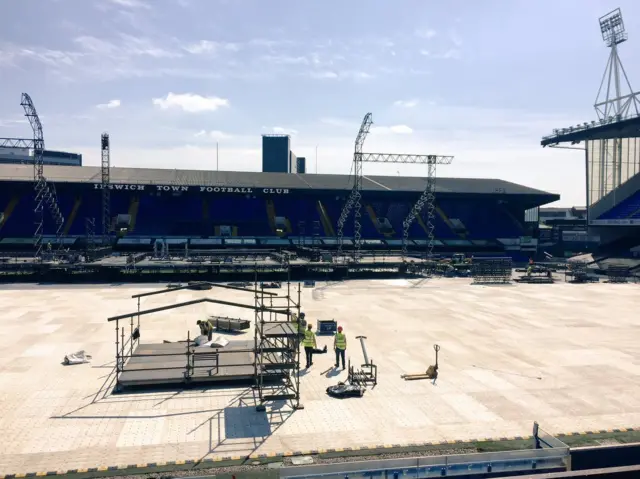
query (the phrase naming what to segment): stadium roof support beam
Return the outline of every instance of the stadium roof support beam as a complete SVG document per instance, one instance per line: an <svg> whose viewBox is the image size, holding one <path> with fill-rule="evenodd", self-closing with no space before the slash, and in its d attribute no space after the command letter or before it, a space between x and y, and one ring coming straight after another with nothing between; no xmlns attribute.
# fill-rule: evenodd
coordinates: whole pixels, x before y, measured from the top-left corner
<svg viewBox="0 0 640 479"><path fill-rule="evenodd" d="M21 97L21 105L29 122L33 132L33 143L34 171L33 175L35 199L35 208L34 208L36 228L33 236L34 242L35 256L37 260L42 260L42 253L44 229L44 209L46 204L54 221L56 230L55 231L57 248L62 249L62 242L64 218L58 206L56 190L54 185L48 183L44 174L44 164L43 160L44 152L44 138L42 125L32 100L27 93L23 93Z"/></svg>
<svg viewBox="0 0 640 479"><path fill-rule="evenodd" d="M435 195L436 165L441 164L451 164L454 156L389 153L362 153L363 145L373 123L371 113L366 113L355 141L353 164L354 177L352 190L344 206L338 221L338 255L343 256L344 226L352 209L354 213L354 233L353 258L356 262L360 259L361 237L361 195L363 178L362 163L367 162L403 164L426 164L428 168L427 182L421 195L403 222L403 260L407 254L409 230L413 222L418 216L426 204L427 212L427 245L426 260L431 259L433 255L435 222Z"/></svg>

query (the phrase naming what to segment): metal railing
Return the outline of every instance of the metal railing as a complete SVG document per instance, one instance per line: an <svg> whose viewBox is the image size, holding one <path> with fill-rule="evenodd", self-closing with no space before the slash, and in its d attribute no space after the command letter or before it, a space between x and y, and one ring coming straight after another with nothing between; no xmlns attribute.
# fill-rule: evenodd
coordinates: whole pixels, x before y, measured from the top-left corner
<svg viewBox="0 0 640 479"><path fill-rule="evenodd" d="M377 477L388 478L421 478L466 476L471 474L531 472L568 469L569 450L567 446L558 448L500 452L493 452L459 455L425 457L352 462L321 465L284 467L280 469L280 477L284 479L310 479L314 478L331 479L348 479Z"/></svg>

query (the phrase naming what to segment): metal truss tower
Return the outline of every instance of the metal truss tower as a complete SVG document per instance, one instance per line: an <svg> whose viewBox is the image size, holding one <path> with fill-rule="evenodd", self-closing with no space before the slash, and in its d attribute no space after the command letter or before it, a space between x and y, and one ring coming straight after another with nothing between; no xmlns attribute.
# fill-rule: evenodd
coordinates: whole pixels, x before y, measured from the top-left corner
<svg viewBox="0 0 640 479"><path fill-rule="evenodd" d="M353 162L354 180L352 189L338 220L338 255L343 256L344 226L353 208L354 211L354 234L353 257L355 261L359 261L361 244L361 205L363 177L362 163L367 162L403 164L426 164L428 168L428 177L424 191L403 222L403 258L407 252L407 243L410 226L419 215L426 203L427 206L427 256L431 258L435 239L434 228L436 164L450 164L453 160L453 156L405 154L381 153L363 153L362 149L364 141L372 125L372 114L368 112L365 116L356 139Z"/></svg>
<svg viewBox="0 0 640 479"><path fill-rule="evenodd" d="M350 194L344 206L338 221L338 234L339 246L338 253L341 257L343 253L343 246L344 226L353 208L354 211L354 259L357 260L361 244L361 201L362 179L362 149L364 142L373 122L371 113L367 113L364 118L356 138L354 150L353 163L354 183Z"/></svg>
<svg viewBox="0 0 640 479"><path fill-rule="evenodd" d="M41 254L43 246L44 224L44 208L46 203L55 225L55 229L56 241L58 249L62 247L62 243L61 239L64 225L64 218L59 208L57 201L57 195L53 184L49 185L44 174L44 165L43 161L44 149L44 138L42 125L30 96L26 93L23 93L21 99L21 105L30 124L33 132L34 181L35 205L34 211L36 228L33 237L36 258L41 258Z"/></svg>
<svg viewBox="0 0 640 479"><path fill-rule="evenodd" d="M102 245L105 246L110 242L108 240L109 236L111 217L110 212L110 191L109 187L110 181L110 141L108 132L101 135L101 172L102 194Z"/></svg>
<svg viewBox="0 0 640 479"><path fill-rule="evenodd" d="M438 163L443 164L450 164L453 158L434 155L427 155L426 163L428 168L427 181L424 189L421 195L412 208L403 222L402 255L404 261L408 252L408 244L410 228L415 220L426 206L426 223L425 225L427 230L426 259L429 260L433 257L433 252L435 241L435 197L436 175L436 167Z"/></svg>
<svg viewBox="0 0 640 479"><path fill-rule="evenodd" d="M634 116L640 116L640 92L634 92L618 54L618 45L622 43L628 39L620 9L619 8L599 18L600 28L604 42L610 49L610 53L606 68L602 78L594 106L600 121L611 120L619 121ZM622 85L623 80L626 85Z"/></svg>

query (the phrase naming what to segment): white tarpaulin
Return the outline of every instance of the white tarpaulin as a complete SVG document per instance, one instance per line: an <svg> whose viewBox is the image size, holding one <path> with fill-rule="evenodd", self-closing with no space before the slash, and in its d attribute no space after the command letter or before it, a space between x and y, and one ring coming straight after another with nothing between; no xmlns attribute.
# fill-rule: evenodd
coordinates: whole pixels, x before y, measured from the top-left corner
<svg viewBox="0 0 640 479"><path fill-rule="evenodd" d="M229 341L221 335L217 335L212 337L211 341L209 341L207 336L202 335L197 337L194 341L198 347L222 348L229 344Z"/></svg>
<svg viewBox="0 0 640 479"><path fill-rule="evenodd" d="M71 365L89 363L92 358L92 356L86 354L85 350L81 350L71 354L69 354L64 357L64 365Z"/></svg>

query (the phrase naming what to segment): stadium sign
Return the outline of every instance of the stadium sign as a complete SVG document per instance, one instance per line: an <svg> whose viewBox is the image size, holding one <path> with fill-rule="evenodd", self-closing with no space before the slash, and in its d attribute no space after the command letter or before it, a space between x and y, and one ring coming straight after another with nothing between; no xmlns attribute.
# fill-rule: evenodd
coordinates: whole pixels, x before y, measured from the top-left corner
<svg viewBox="0 0 640 479"><path fill-rule="evenodd" d="M225 193L279 195L289 194L291 190L286 188L264 188L242 187L234 187L230 186L226 187L218 186L188 186L166 185L123 184L108 184L107 188L111 190L136 191L171 192L189 192L212 193ZM95 183L93 189L100 190L105 187L100 183Z"/></svg>

